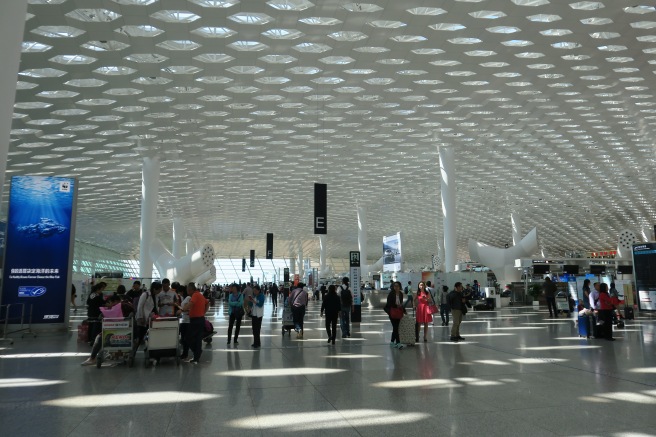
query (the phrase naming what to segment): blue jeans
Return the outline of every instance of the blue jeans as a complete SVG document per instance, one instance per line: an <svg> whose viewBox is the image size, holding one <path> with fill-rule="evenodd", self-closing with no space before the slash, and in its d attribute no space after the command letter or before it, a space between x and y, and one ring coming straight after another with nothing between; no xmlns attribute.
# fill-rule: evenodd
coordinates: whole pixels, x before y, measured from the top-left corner
<svg viewBox="0 0 656 437"><path fill-rule="evenodd" d="M340 326L342 334L342 337L349 336L350 334L350 318L351 306L341 306L340 322Z"/></svg>
<svg viewBox="0 0 656 437"><path fill-rule="evenodd" d="M440 304L440 315L443 323L449 324L449 318L450 308L448 304Z"/></svg>

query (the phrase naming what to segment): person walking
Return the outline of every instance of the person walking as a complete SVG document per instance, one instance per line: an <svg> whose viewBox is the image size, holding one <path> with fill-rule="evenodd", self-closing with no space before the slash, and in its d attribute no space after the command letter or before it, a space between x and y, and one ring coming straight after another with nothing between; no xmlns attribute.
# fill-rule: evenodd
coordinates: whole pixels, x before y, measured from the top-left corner
<svg viewBox="0 0 656 437"><path fill-rule="evenodd" d="M278 297L279 289L276 283L274 282L270 288L270 293L274 312L277 308L278 304Z"/></svg>
<svg viewBox="0 0 656 437"><path fill-rule="evenodd" d="M556 304L556 294L557 290L556 283L552 282L551 278L547 276L544 281L542 288L545 295L546 300L550 315L550 317L558 318L558 312Z"/></svg>
<svg viewBox="0 0 656 437"><path fill-rule="evenodd" d="M412 298L412 290L413 292L412 286L412 282L410 281L408 281L407 285L404 290L405 293L407 297L406 298L405 302L403 303L404 307L406 307L408 303L408 302L413 301L414 304L414 302Z"/></svg>
<svg viewBox="0 0 656 437"><path fill-rule="evenodd" d="M440 307L440 316L442 320L442 326L449 326L449 315L451 311L448 302L448 286L444 285L441 292L439 297Z"/></svg>
<svg viewBox="0 0 656 437"><path fill-rule="evenodd" d="M202 341L205 324L205 314L209 307L209 300L207 300L192 281L187 285L187 289L191 296L191 299L189 303L189 315L190 319L189 334L189 339L190 347L194 356L189 362L193 364L198 364L202 353Z"/></svg>
<svg viewBox="0 0 656 437"><path fill-rule="evenodd" d="M303 339L303 321L308 301L308 293L303 289L305 285L302 283L298 283L291 291L289 297L290 306L292 311L295 328L297 335L296 339Z"/></svg>
<svg viewBox="0 0 656 437"><path fill-rule="evenodd" d="M401 318L398 318L395 313L401 312L401 314L405 314L406 312L403 299L402 284L396 280L392 285L392 289L388 294L384 310L389 316L392 327L392 335L390 345L403 350L404 345L400 343L399 326Z"/></svg>
<svg viewBox="0 0 656 437"><path fill-rule="evenodd" d="M342 282L339 288L339 292L341 303L341 310L340 314L341 318L340 322L340 326L342 334L342 338L346 338L351 336L350 329L350 315L353 308L353 296L351 291L349 287L349 277L343 277Z"/></svg>
<svg viewBox="0 0 656 437"><path fill-rule="evenodd" d="M463 293L463 287L461 282L456 282L453 289L448 296L448 301L453 317L453 324L451 330L450 341L457 342L461 340L465 340L465 338L460 336L459 328L462 321L463 313L467 312L465 303L466 299Z"/></svg>
<svg viewBox="0 0 656 437"><path fill-rule="evenodd" d="M325 316L325 325L328 336L328 343L335 344L337 321L339 317L339 313L341 310L341 302L340 298L337 294L335 285L331 285L328 287L328 291L324 296L322 306Z"/></svg>
<svg viewBox="0 0 656 437"><path fill-rule="evenodd" d="M426 284L422 281L418 283L418 290L414 301L414 305L416 308L416 321L418 325L416 332L416 339L418 342L419 332L419 328L422 324L424 329L423 341L427 343L427 335L428 323L431 323L433 318L429 310L429 306L434 303L431 295L426 288Z"/></svg>
<svg viewBox="0 0 656 437"><path fill-rule="evenodd" d="M264 303L265 299L263 294L262 294L260 286L256 284L253 287L253 296L250 297L252 323L254 342L251 346L253 348L260 348L261 346L260 336L262 321L264 313Z"/></svg>
<svg viewBox="0 0 656 437"><path fill-rule="evenodd" d="M235 327L234 345L238 345L238 338L241 324L244 314L243 306L244 296L239 290L237 284L232 284L230 287L230 292L228 296L229 318L228 335L227 344L230 345L232 337L233 327Z"/></svg>

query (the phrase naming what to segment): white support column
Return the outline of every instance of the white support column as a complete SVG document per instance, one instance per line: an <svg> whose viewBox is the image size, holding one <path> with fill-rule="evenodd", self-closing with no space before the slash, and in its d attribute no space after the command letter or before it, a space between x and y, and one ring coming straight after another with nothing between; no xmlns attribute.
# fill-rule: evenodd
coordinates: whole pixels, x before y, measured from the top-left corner
<svg viewBox="0 0 656 437"><path fill-rule="evenodd" d="M454 272L457 257L456 212L455 168L454 150L449 147L438 147L440 165L441 179L441 191L444 233L444 249L445 253L444 264L446 272Z"/></svg>
<svg viewBox="0 0 656 437"><path fill-rule="evenodd" d="M519 215L517 212L512 212L511 215L512 234L513 246L515 246L522 240L522 236L521 223Z"/></svg>
<svg viewBox="0 0 656 437"><path fill-rule="evenodd" d="M184 255L194 253L195 251L194 243L192 238L188 238L185 240L186 254Z"/></svg>
<svg viewBox="0 0 656 437"><path fill-rule="evenodd" d="M319 241L320 249L319 260L320 258L319 265L320 263L319 275L320 277L325 275L326 273L326 235L319 235Z"/></svg>
<svg viewBox="0 0 656 437"><path fill-rule="evenodd" d="M290 275L292 275L296 274L296 259L292 257L292 258L289 259L289 271ZM293 278L290 278L290 280L293 280Z"/></svg>
<svg viewBox="0 0 656 437"><path fill-rule="evenodd" d="M364 280L368 279L368 267L369 265L367 257L367 219L366 208L363 206L357 206L358 232L358 249L360 253L361 277Z"/></svg>
<svg viewBox="0 0 656 437"><path fill-rule="evenodd" d="M21 42L22 44L27 11L28 0L12 0L3 2L0 17L0 27L2 31L2 38L0 38L0 52L2 56L2 68L0 68L0 204L1 204L6 172L7 160L10 141L10 133L12 124L17 84L17 78L21 55Z"/></svg>
<svg viewBox="0 0 656 437"><path fill-rule="evenodd" d="M434 267L436 271L444 271L444 259L445 255L444 248L443 238L441 242L439 238L437 244L437 253L435 261L435 265Z"/></svg>
<svg viewBox="0 0 656 437"><path fill-rule="evenodd" d="M303 250L302 243L298 242L298 249L297 264L298 262L297 268L299 275L301 281L303 281L304 275L304 269Z"/></svg>
<svg viewBox="0 0 656 437"><path fill-rule="evenodd" d="M177 218L173 218L173 229L172 250L172 254L174 258L179 259L187 254L186 249L186 231L184 225L184 220L179 217Z"/></svg>
<svg viewBox="0 0 656 437"><path fill-rule="evenodd" d="M151 278L153 274L153 260L150 254L150 247L156 235L157 221L157 208L160 174L160 164L159 157L156 156L152 157L144 157L142 171L142 192L140 240L140 276L143 278Z"/></svg>

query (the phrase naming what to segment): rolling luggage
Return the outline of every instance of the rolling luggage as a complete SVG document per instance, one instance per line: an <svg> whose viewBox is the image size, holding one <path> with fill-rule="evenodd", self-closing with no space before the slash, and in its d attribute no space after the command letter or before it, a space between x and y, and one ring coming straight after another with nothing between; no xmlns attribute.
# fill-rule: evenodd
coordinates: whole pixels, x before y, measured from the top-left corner
<svg viewBox="0 0 656 437"><path fill-rule="evenodd" d="M400 320L399 327L399 333L400 343L407 345L415 345L416 333L415 329L416 325L416 320L414 316L407 314Z"/></svg>
<svg viewBox="0 0 656 437"><path fill-rule="evenodd" d="M284 337L285 331L291 336L291 331L295 328L292 311L290 305L283 306L282 323L282 334Z"/></svg>
<svg viewBox="0 0 656 437"><path fill-rule="evenodd" d="M205 319L205 325L203 335L203 340L206 344L210 345L212 343L213 335L217 333L214 329L212 324L209 320Z"/></svg>
<svg viewBox="0 0 656 437"><path fill-rule="evenodd" d="M634 312L632 307L626 306L624 309L624 318L627 320L633 320L634 318Z"/></svg>
<svg viewBox="0 0 656 437"><path fill-rule="evenodd" d="M586 316L579 316L577 326L578 324L578 332L580 337L590 338L592 335L592 324L591 320L594 317Z"/></svg>

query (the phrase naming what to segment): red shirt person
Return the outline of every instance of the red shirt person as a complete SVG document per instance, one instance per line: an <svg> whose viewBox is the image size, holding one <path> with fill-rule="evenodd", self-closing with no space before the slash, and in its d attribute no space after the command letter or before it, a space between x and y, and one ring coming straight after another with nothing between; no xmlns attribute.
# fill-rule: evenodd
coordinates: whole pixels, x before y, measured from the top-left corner
<svg viewBox="0 0 656 437"><path fill-rule="evenodd" d="M189 344L194 356L189 362L193 364L198 364L202 351L202 340L205 324L205 314L209 308L209 300L204 297L199 291L195 283L191 282L187 285L187 291L192 296L188 306L190 322L188 340Z"/></svg>

